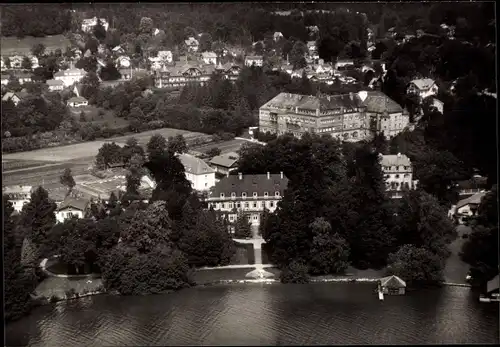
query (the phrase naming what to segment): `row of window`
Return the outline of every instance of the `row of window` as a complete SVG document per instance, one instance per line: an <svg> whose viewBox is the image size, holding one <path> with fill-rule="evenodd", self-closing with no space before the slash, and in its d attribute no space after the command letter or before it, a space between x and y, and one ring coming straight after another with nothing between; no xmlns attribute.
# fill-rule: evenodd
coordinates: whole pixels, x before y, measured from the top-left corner
<svg viewBox="0 0 500 347"><path fill-rule="evenodd" d="M230 222L233 222L237 220L237 216L235 215L229 215L228 218ZM255 221L259 220L258 219L258 215L253 215L253 219ZM251 221L252 217L252 216L248 215L247 218L249 222Z"/></svg>
<svg viewBox="0 0 500 347"><path fill-rule="evenodd" d="M231 209L236 208L238 209L242 207L246 208L250 208L250 204L249 202L241 203L240 202L234 203L230 202L228 203L213 203L214 208L217 209L224 209L228 208ZM264 201L261 202L257 201L252 203L252 207L255 208L265 208L266 206L266 202ZM267 201L267 207L272 208L276 207L275 206L275 202L273 201ZM210 208L212 204L209 204Z"/></svg>
<svg viewBox="0 0 500 347"><path fill-rule="evenodd" d="M242 198L246 198L247 197L247 193L246 192L242 192L241 195ZM280 192L278 191L276 191L274 195L276 197L280 197ZM253 192L252 195L255 198L259 197L257 192ZM232 191L231 195L232 199L236 197L236 193ZM269 197L269 196L268 192L264 192L264 196L265 198ZM223 198L225 197L225 193L220 193L220 197Z"/></svg>
<svg viewBox="0 0 500 347"><path fill-rule="evenodd" d="M408 166L390 166L392 167L387 166L383 166L382 169L386 171L397 171L399 169L401 172L402 170L409 171L410 169L410 167Z"/></svg>
<svg viewBox="0 0 500 347"><path fill-rule="evenodd" d="M407 178L411 175L407 174L402 175L404 178ZM396 174L395 177L396 179L400 178L400 175L398 174ZM390 178L390 175L386 175L384 176L386 179Z"/></svg>

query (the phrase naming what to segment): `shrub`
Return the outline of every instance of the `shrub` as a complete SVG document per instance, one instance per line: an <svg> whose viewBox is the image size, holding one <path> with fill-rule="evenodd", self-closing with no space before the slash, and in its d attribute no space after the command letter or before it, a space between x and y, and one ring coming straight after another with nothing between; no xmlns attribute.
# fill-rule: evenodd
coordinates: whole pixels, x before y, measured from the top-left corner
<svg viewBox="0 0 500 347"><path fill-rule="evenodd" d="M293 283L302 284L309 283L310 278L308 272L308 267L304 264L296 261L292 261L285 269L283 269L280 275L280 279L282 283Z"/></svg>
<svg viewBox="0 0 500 347"><path fill-rule="evenodd" d="M52 295L49 299L49 303L54 303L58 301L59 301L59 300L58 296L54 295Z"/></svg>

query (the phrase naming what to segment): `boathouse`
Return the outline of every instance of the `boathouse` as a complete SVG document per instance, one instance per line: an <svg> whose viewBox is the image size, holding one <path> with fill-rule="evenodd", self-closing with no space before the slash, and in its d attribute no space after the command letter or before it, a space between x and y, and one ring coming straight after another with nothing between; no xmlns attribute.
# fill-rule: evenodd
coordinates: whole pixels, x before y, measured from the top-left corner
<svg viewBox="0 0 500 347"><path fill-rule="evenodd" d="M497 296L498 298L500 280L499 277L499 275L498 275L488 282L487 283L487 295L490 296Z"/></svg>
<svg viewBox="0 0 500 347"><path fill-rule="evenodd" d="M379 289L383 294L388 295L404 295L405 293L406 285L405 281L404 281L400 278L397 276L394 275L386 277L380 279L379 285Z"/></svg>

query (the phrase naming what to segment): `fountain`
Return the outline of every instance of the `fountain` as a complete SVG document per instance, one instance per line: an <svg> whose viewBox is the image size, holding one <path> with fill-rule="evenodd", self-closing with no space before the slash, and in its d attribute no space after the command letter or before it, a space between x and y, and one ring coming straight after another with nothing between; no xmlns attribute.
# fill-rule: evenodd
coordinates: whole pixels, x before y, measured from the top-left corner
<svg viewBox="0 0 500 347"><path fill-rule="evenodd" d="M262 238L257 238L253 243L254 247L255 269L246 274L245 277L254 279L255 282L267 282L276 276L272 273L264 270L262 262L261 246L264 241Z"/></svg>

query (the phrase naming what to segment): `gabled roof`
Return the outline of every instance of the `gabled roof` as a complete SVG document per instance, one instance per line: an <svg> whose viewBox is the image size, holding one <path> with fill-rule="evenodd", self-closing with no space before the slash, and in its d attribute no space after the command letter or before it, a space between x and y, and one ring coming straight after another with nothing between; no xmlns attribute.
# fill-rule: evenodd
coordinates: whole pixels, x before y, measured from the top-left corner
<svg viewBox="0 0 500 347"><path fill-rule="evenodd" d="M60 86L64 85L63 81L59 80L51 79L46 81L46 84L50 86Z"/></svg>
<svg viewBox="0 0 500 347"><path fill-rule="evenodd" d="M85 102L88 100L83 97L79 96L74 96L76 97L71 97L68 101L68 103L75 102Z"/></svg>
<svg viewBox="0 0 500 347"><path fill-rule="evenodd" d="M24 91L19 91L21 92L7 92L2 99L2 100L6 101L10 99L15 96L16 96L21 100L29 96L29 93L28 93Z"/></svg>
<svg viewBox="0 0 500 347"><path fill-rule="evenodd" d="M252 197L253 192L257 192L259 196L263 196L264 191L268 193L270 197L275 195L275 192L278 191L282 197L287 186L288 182L288 178L284 175L282 179L280 174L270 174L268 179L267 174L259 174L255 175L242 175L240 180L239 175L231 175L220 180L211 190L210 197L215 198L219 198L221 193L224 193L226 197L230 197L233 192L237 196L241 197L244 191L248 197Z"/></svg>
<svg viewBox="0 0 500 347"><path fill-rule="evenodd" d="M199 175L213 173L215 172L207 163L200 159L187 153L182 154L178 155L179 160L180 160L184 167L186 172L196 175Z"/></svg>
<svg viewBox="0 0 500 347"><path fill-rule="evenodd" d="M379 91L369 91L366 98L363 103L367 107L367 112L380 113L386 112L391 113L404 112L401 106L393 100L383 93Z"/></svg>
<svg viewBox="0 0 500 347"><path fill-rule="evenodd" d="M296 107L300 109L311 110L316 110L318 109L322 111L327 110L333 110L343 108L355 108L363 106L361 100L357 94L329 95L313 96L285 93L281 93L261 107L271 107L275 105L279 107Z"/></svg>
<svg viewBox="0 0 500 347"><path fill-rule="evenodd" d="M409 158L404 154L399 154L395 155L381 155L380 165L383 166L410 166L411 162Z"/></svg>
<svg viewBox="0 0 500 347"><path fill-rule="evenodd" d="M230 152L228 153L222 154L214 157L210 160L210 164L220 166L227 168L230 168L234 166L237 162L239 158L239 155L235 152Z"/></svg>
<svg viewBox="0 0 500 347"><path fill-rule="evenodd" d="M67 208L74 208L83 211L85 211L88 206L90 203L90 201L85 199L74 198L74 197L69 196L64 199L64 200L59 206L57 210L60 211Z"/></svg>
<svg viewBox="0 0 500 347"><path fill-rule="evenodd" d="M203 52L202 54L203 58L217 58L217 57L216 53L212 52Z"/></svg>
<svg viewBox="0 0 500 347"><path fill-rule="evenodd" d="M435 81L431 79L427 78L423 79L416 79L411 81L410 83L412 83L420 90L427 90L432 87L435 83Z"/></svg>
<svg viewBox="0 0 500 347"><path fill-rule="evenodd" d="M487 293L490 293L494 291L499 289L499 284L500 280L499 279L499 275L497 275L497 276L488 282L487 283Z"/></svg>
<svg viewBox="0 0 500 347"><path fill-rule="evenodd" d="M400 288L405 288L407 283L397 276L393 275L392 276L388 276L380 279L381 285L385 287Z"/></svg>
<svg viewBox="0 0 500 347"><path fill-rule="evenodd" d="M245 59L246 60L262 60L263 58L263 56L259 55L254 55L250 56L246 56Z"/></svg>
<svg viewBox="0 0 500 347"><path fill-rule="evenodd" d="M478 193L473 195L465 199L461 200L457 203L456 208L458 209L469 204L480 204L480 203L482 199L486 194L488 192L480 192Z"/></svg>

